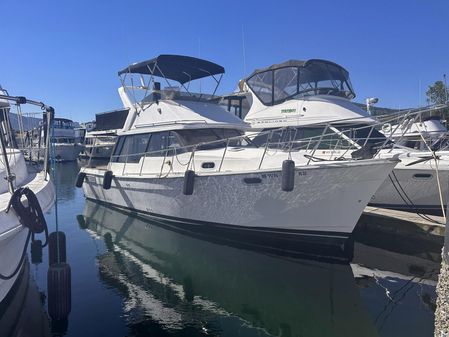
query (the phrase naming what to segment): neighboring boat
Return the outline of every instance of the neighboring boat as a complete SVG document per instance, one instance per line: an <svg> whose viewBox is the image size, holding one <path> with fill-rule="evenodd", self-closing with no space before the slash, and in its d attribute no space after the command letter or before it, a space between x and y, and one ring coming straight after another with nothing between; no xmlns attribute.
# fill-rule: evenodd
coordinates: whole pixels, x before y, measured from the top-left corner
<svg viewBox="0 0 449 337"><path fill-rule="evenodd" d="M448 143L448 131L446 127L441 121L441 117L437 115L424 118L420 118L421 120L415 122L415 118L406 118L405 120L401 120L399 124L395 124L392 122L384 123L381 130L387 137L391 137L398 145L407 147L412 149L425 151L432 150L446 150Z"/></svg>
<svg viewBox="0 0 449 337"><path fill-rule="evenodd" d="M96 114L95 128L85 134L84 148L80 153L80 158L97 160L100 159L110 159L117 137L117 131L122 129L128 114L128 109L120 109L112 111Z"/></svg>
<svg viewBox="0 0 449 337"><path fill-rule="evenodd" d="M83 146L83 150L80 152L79 157L85 159L110 159L117 137L117 133L112 130L106 131L91 131L86 133L86 135Z"/></svg>
<svg viewBox="0 0 449 337"><path fill-rule="evenodd" d="M25 224L30 225L27 219L33 220L36 216L28 214L32 210L38 214L39 205L43 212L51 207L55 199L54 188L48 173L49 143L48 139L53 109L41 103L28 100L24 97L15 97L7 95L5 91L0 91L0 226L0 302L5 298L12 287L20 272L30 237L37 229L33 224L30 230ZM14 133L10 126L8 118L10 107L9 101L13 101L16 105L29 103L45 109L44 118L45 132L44 137L48 140L43 144L47 144L44 156L45 160L43 166L26 163L22 151L15 146ZM25 210L20 207L22 196L22 191L27 197L29 206ZM41 228L44 224L43 219L39 217L37 223ZM34 194L38 200L34 200L30 194ZM21 190L22 186L30 190ZM12 201L11 208L9 206Z"/></svg>
<svg viewBox="0 0 449 337"><path fill-rule="evenodd" d="M220 235L197 236L186 231L179 231L158 221L153 221L87 200L84 209L83 215L78 217L81 226L96 239L103 240L108 250L97 255L99 274L103 283L116 290L123 298L124 316L134 318L127 325L139 324L147 327L144 331L163 335L162 331L183 331L188 327L191 335L196 335L195 331L211 332L215 335L300 336L378 336L372 317L361 299L351 268L348 264L333 264L304 259L290 258L244 249Z"/></svg>
<svg viewBox="0 0 449 337"><path fill-rule="evenodd" d="M56 161L73 161L77 159L78 155L82 148L82 145L76 141L75 128L72 120L64 118L54 118L54 122L51 141L54 145L55 157ZM41 161L45 158L43 154L45 150L43 142L43 127L42 125L32 130L26 139L28 147L31 147L32 159Z"/></svg>
<svg viewBox="0 0 449 337"><path fill-rule="evenodd" d="M122 77L122 85L119 92L125 107L130 109L127 119L118 139L107 170L96 168L82 168L76 184L82 186L86 197L152 216L170 220L184 226L196 224L198 229L231 232L239 230L241 235L260 237L261 246L267 240L284 239L286 250L301 247L317 248L321 245L341 248L352 232L359 217L371 196L396 164L395 160L349 160L317 162L313 159L313 150L274 153L258 147L244 135L248 125L225 110L212 95L179 91L172 86L161 91L159 82L154 82L155 90L150 90L148 86L127 86L126 79L133 74L150 75L150 82L156 77L177 81L183 87L188 82L210 76L219 84L220 79L215 76L224 73L224 68L211 62L186 56L162 55L154 59L131 65L119 73ZM138 94L127 95L129 90L143 90L143 99L134 102L130 99ZM316 138L309 143L320 144Z"/></svg>
<svg viewBox="0 0 449 337"><path fill-rule="evenodd" d="M86 128L81 126L79 126L74 128L75 144L76 144L82 148L83 146L86 134Z"/></svg>
<svg viewBox="0 0 449 337"><path fill-rule="evenodd" d="M274 143L274 148L278 139L294 139L299 142L305 137L312 135L327 137L326 133L330 130L335 129L350 137L357 139L360 151L353 155L367 157L373 157L377 152L378 157L389 158L395 155L400 157L401 161L375 194L369 205L420 212L441 213L449 193L449 159L438 158L438 173L432 151L419 151L409 148L396 146L384 149L379 146L387 143L386 137L376 129L380 124L364 110L350 101L356 96L350 81L348 70L330 61L312 59L307 61L289 61L262 69L255 70L250 76L239 83L240 92L230 95L228 101L234 101L227 106L239 106L239 113L256 131L264 133L256 140L260 145ZM351 155L353 151L348 149L347 144L334 142L334 148L320 148L314 153L318 160L331 160ZM416 113L409 116L416 118ZM392 132L398 132L395 127Z"/></svg>

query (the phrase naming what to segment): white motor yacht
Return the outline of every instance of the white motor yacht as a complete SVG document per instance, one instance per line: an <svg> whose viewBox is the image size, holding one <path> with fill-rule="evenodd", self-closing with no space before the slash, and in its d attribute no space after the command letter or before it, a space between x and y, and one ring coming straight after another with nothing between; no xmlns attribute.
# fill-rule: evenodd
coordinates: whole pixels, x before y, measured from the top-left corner
<svg viewBox="0 0 449 337"><path fill-rule="evenodd" d="M356 96L350 81L348 70L330 61L313 59L306 61L293 60L254 71L250 76L239 83L240 92L231 95L229 100L238 98L240 109L239 113L256 131L263 132L265 136L259 138L260 145L286 138L300 140L311 135L323 135L335 128L345 135L357 139L358 147L363 149L365 157L377 156L383 158L399 157L401 161L373 196L370 205L382 207L429 213L441 213L449 191L449 162L442 157L435 161L432 153L399 146L390 145L390 149L380 149L378 145L385 145L387 141L385 135L375 129L380 123L358 106L350 101ZM320 160L333 160L337 158L352 157L345 144L340 143L331 150L327 148L316 149L315 156ZM397 126L390 131L399 134ZM247 108L242 114L242 106ZM271 130L275 133L266 135Z"/></svg>
<svg viewBox="0 0 449 337"><path fill-rule="evenodd" d="M77 142L77 138L75 134L75 128L72 120L64 118L54 118L54 124L52 132L51 142L54 144L55 158L58 161L72 161L76 160L83 146ZM40 161L44 159L43 136L44 131L42 125L32 130L31 133L27 139L28 142L31 142L31 149L32 159Z"/></svg>
<svg viewBox="0 0 449 337"><path fill-rule="evenodd" d="M316 138L308 140L311 148L293 156L290 152L270 151L265 147L258 147L243 133L250 128L247 123L227 112L213 95L189 92L189 82L210 77L219 85L224 68L212 62L186 56L161 55L153 59L131 65L119 72L122 84L118 92L129 113L123 129L118 134L118 140L107 168L82 168L77 180L77 187L82 185L86 197L153 217L162 218L182 225L194 225L205 230L241 231L246 234L273 239L283 239L295 245L300 241L331 245L344 243L353 230L360 215L371 197L396 164L396 160L378 159L317 162L311 156L321 141ZM133 74L141 77L148 76L153 88L143 82L126 83ZM162 90L154 78L162 78L168 82L168 88ZM178 82L184 91L172 86L169 80ZM137 91L143 91L142 99L134 100L138 95Z"/></svg>
<svg viewBox="0 0 449 337"><path fill-rule="evenodd" d="M44 117L44 124L46 128L46 135L48 135L53 109L41 103L28 100L24 97L11 97L4 91L0 89L0 258L0 303L6 298L19 275L26 255L26 250L31 236L39 232L35 226L30 224L26 219L36 220L38 226L43 226L45 222L42 217L42 212L48 211L55 199L54 188L48 173L47 159L42 167L26 163L22 151L15 146L16 142L9 121L10 100L17 106L28 103L39 106L45 110ZM27 210L22 204L23 200L22 196L27 196ZM41 216L37 218L33 215L28 214L32 210ZM43 155L48 159L48 150Z"/></svg>

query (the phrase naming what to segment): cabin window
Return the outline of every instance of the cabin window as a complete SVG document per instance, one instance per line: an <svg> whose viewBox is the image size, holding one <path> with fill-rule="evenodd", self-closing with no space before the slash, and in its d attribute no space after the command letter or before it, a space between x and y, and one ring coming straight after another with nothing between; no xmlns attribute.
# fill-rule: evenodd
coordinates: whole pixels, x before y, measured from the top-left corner
<svg viewBox="0 0 449 337"><path fill-rule="evenodd" d="M383 144L386 140L385 135L381 133L376 129L371 126L362 124L352 125L338 126L337 129L342 132L347 136L355 141L360 145L371 144L369 145Z"/></svg>
<svg viewBox="0 0 449 337"><path fill-rule="evenodd" d="M158 132L160 133L155 133L151 134L151 136L147 151L149 153L148 156L163 156L162 150L166 149L166 144L168 137L168 132Z"/></svg>
<svg viewBox="0 0 449 337"><path fill-rule="evenodd" d="M238 137L242 136L242 132L238 130L230 129L221 129L218 128L214 129L190 129L180 130L176 131L185 146L192 146L197 145L203 143L211 143L209 144L204 144L197 146L197 149L201 150L221 148L225 147L227 143L228 138ZM240 140L239 139L228 142L230 146L239 146Z"/></svg>
<svg viewBox="0 0 449 337"><path fill-rule="evenodd" d="M111 161L114 162L120 162L120 158L119 156L121 152L125 138L125 136L119 136L116 145L114 149L114 152L111 158ZM87 141L87 138L86 139Z"/></svg>
<svg viewBox="0 0 449 337"><path fill-rule="evenodd" d="M145 152L147 147L149 136L146 132L145 134L139 134L124 136L119 137L113 156L113 162L118 162L137 163Z"/></svg>
<svg viewBox="0 0 449 337"><path fill-rule="evenodd" d="M226 146L227 138L238 137L242 136L242 132L238 130L228 129L220 129L198 129L170 131L123 136L118 137L117 143L112 158L112 162L139 162L140 158L145 154L149 157L158 157L171 156L189 151L197 144L213 142L212 144L204 144L197 147L199 150L219 148ZM230 146L240 146L240 139L228 142Z"/></svg>
<svg viewBox="0 0 449 337"><path fill-rule="evenodd" d="M147 147L149 136L146 132L145 134L138 134L126 136L126 138L123 146L122 153L123 154L127 155L127 161L125 162L132 163L137 163L144 154Z"/></svg>
<svg viewBox="0 0 449 337"><path fill-rule="evenodd" d="M341 149L350 147L350 144L340 136L335 133L329 127L323 136L324 127L310 127L308 128L297 128L275 129L264 129L262 133L256 136L253 140L256 146L265 146L268 142L268 147L274 149L291 150L309 150L314 149L319 142L317 149ZM320 142L321 135L322 137Z"/></svg>

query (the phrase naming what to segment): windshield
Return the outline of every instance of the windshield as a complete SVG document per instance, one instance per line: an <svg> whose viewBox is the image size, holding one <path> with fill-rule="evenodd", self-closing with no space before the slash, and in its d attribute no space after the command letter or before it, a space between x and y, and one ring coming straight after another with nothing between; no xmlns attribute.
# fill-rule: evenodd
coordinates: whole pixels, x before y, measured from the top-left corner
<svg viewBox="0 0 449 337"><path fill-rule="evenodd" d="M290 99L316 95L333 95L353 99L355 96L349 77L349 73L341 67L332 63L320 61L307 62L304 66L289 66L276 69L272 69L255 74L247 80L247 84L264 105L274 105Z"/></svg>

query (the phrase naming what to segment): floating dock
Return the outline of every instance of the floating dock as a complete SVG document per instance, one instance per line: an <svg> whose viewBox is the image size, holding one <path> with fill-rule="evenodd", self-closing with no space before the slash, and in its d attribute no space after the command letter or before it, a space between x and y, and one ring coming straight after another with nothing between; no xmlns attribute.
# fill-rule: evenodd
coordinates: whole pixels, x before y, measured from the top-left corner
<svg viewBox="0 0 449 337"><path fill-rule="evenodd" d="M430 234L441 236L444 236L445 228L445 222L444 217L440 216L432 215L426 215L396 210L381 208L367 206L364 211L364 215L371 217L379 218L379 220L388 221L392 221L413 224L417 226L422 230Z"/></svg>

